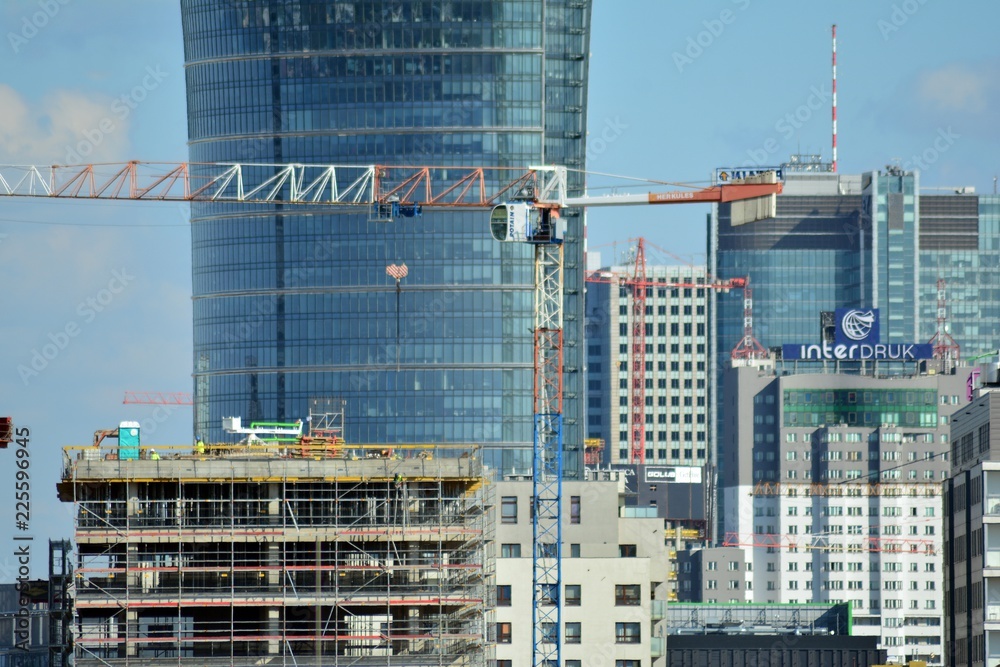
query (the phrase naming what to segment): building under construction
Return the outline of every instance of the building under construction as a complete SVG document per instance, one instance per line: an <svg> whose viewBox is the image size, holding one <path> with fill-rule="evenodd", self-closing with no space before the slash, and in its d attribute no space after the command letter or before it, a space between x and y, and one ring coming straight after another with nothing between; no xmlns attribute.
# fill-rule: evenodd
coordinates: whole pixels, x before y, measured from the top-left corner
<svg viewBox="0 0 1000 667"><path fill-rule="evenodd" d="M304 438L286 442L152 449L127 440L123 427L117 446L108 446L97 436L93 446L65 448L60 498L75 505L76 578L75 595L75 665L91 665L439 665L484 666L492 662L491 634L494 582L491 525L491 493L477 449L436 446L344 447L342 441Z"/></svg>

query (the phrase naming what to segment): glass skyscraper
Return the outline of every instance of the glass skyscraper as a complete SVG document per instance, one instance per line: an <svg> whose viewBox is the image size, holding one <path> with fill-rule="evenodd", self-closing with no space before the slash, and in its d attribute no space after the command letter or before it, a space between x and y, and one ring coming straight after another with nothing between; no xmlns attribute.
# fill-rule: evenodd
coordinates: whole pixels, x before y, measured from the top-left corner
<svg viewBox="0 0 1000 667"><path fill-rule="evenodd" d="M370 216L278 205L196 205L192 212L195 406L196 431L213 440L223 440L222 417L275 421L306 419L310 398L340 398L346 400L346 438L350 443L473 442L490 446L488 463L502 470L531 470L533 250L527 245L492 242L485 211L425 211L421 217L388 223L369 222ZM540 162L584 169L590 0L454 0L254 1L182 0L191 162L213 162L525 167ZM565 440L571 477L582 467L583 411L583 216L570 211L566 249ZM409 267L399 296L386 268L394 263ZM582 188L582 178L573 177L570 189Z"/></svg>
<svg viewBox="0 0 1000 667"><path fill-rule="evenodd" d="M720 278L751 277L755 334L765 347L819 341L821 312L843 307L879 307L883 343L927 343L938 329L938 279L944 279L947 329L961 347L963 358L997 349L1000 338L1000 203L999 196L960 192L920 192L919 173L893 169L856 175L824 173L798 173L786 170L785 192L777 198L777 218L737 227L730 224L727 205L719 206L710 229L710 255L713 272ZM740 294L720 295L716 302L716 361L725 364L729 352L743 333L743 304Z"/></svg>

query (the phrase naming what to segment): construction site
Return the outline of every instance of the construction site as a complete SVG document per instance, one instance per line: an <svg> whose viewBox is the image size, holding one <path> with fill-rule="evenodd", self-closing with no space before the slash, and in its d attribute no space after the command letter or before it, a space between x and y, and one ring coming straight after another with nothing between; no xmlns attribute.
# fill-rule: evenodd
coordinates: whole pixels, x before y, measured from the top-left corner
<svg viewBox="0 0 1000 667"><path fill-rule="evenodd" d="M151 448L140 443L138 430L125 422L117 429L95 433L94 445L65 447L59 497L75 506L75 665L163 665L193 659L204 665L385 665L394 664L484 667L492 662L490 623L494 580L491 526L492 497L477 448L445 445L349 446L327 430L294 437L250 436L238 444Z"/></svg>

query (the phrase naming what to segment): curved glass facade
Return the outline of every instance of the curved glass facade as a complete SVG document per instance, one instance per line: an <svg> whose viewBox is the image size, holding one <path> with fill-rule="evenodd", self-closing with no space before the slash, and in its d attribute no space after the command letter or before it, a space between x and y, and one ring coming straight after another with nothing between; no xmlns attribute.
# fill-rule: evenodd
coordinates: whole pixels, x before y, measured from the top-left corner
<svg viewBox="0 0 1000 667"><path fill-rule="evenodd" d="M486 211L426 211L423 216L387 224L369 221L369 216L280 205L243 207L197 204L192 215L196 431L221 442L221 418L241 415L245 421L305 419L312 398L346 398L346 436L349 442L473 442L491 445L489 464L507 470L530 470L532 431L532 248L493 242ZM590 3L571 0L400 0L219 2L215 0L182 0L186 63L190 157L192 162L359 164L522 167L543 161L583 169ZM574 471L582 437L582 217L571 215L566 254L566 441ZM409 271L399 294L385 267L405 263Z"/></svg>

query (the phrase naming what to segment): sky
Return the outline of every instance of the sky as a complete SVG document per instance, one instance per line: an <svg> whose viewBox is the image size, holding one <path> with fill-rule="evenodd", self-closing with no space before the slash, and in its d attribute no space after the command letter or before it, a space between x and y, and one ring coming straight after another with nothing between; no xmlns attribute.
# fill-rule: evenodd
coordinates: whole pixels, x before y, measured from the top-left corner
<svg viewBox="0 0 1000 667"><path fill-rule="evenodd" d="M787 0L711 0L688 4L656 0L594 0L590 69L588 170L685 184L707 181L717 167L778 165L793 153L818 153L829 160L831 137L831 24L838 24L839 172L856 173L895 164L920 170L924 187L974 186L979 192L991 192L1000 166L1000 126L994 116L1000 102L1000 58L993 29L1000 21L1000 3L986 1L804 2ZM89 444L96 429L114 428L122 420L139 420L147 444L190 444L191 409L121 404L125 390L192 391L190 237L187 207L174 203L122 203L0 198L0 274L4 279L0 333L0 412L30 431L31 518L27 530L17 530L14 517L0 518L0 582L16 577L13 535L33 536L32 575L45 575L47 539L71 536L71 507L55 500L64 446ZM187 158L183 49L178 0L8 0L0 4L4 34L0 40L0 164L71 164L94 161L183 161ZM591 247L613 257L612 244L640 236L686 262L704 263L707 206L606 208L589 214L588 240ZM13 447L0 455L0 503L14 507L15 452Z"/></svg>

